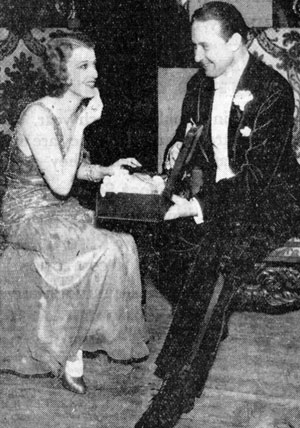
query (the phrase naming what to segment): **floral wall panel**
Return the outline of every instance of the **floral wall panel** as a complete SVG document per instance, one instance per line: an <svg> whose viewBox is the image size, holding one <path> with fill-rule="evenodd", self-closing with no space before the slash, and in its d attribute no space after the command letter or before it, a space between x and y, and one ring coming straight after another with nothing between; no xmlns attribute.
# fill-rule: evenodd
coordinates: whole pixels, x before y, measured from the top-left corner
<svg viewBox="0 0 300 428"><path fill-rule="evenodd" d="M45 43L53 36L60 33L71 33L69 29L61 28L32 29L20 36L5 28L0 28L0 170L2 171L5 166L8 145L15 125L21 112L27 104L37 99L45 94L45 80L42 72L42 58L45 48Z"/></svg>
<svg viewBox="0 0 300 428"><path fill-rule="evenodd" d="M27 104L32 101L43 95L45 90L45 82L42 73L42 58L45 48L45 43L52 36L61 32L66 33L70 33L69 29L33 29L29 31L21 38L19 36L4 28L0 28L0 92L1 96L0 101L0 131L10 135L20 113Z"/></svg>
<svg viewBox="0 0 300 428"><path fill-rule="evenodd" d="M254 34L249 46L249 51L256 55L267 64L271 66L283 75L289 82L293 88L295 100L295 110L294 117L295 117L293 133L293 142L298 161L300 162L300 29L288 29L286 28L276 29L271 28Z"/></svg>

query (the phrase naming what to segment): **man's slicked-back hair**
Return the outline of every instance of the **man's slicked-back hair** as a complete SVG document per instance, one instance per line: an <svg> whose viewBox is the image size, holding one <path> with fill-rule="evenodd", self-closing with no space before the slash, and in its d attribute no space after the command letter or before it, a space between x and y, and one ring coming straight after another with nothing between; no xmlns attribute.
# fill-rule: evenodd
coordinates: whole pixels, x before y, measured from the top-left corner
<svg viewBox="0 0 300 428"><path fill-rule="evenodd" d="M214 20L220 23L222 37L227 41L236 33L240 34L244 43L248 42L247 41L247 36L249 29L241 13L232 4L221 1L213 1L205 4L200 8L195 11L192 17L192 24L196 21L202 21Z"/></svg>

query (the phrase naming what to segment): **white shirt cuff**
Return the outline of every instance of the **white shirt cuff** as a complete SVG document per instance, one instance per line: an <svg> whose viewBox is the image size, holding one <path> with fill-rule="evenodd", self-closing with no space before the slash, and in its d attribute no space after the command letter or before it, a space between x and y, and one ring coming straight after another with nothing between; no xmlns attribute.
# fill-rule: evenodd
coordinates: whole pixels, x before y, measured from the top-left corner
<svg viewBox="0 0 300 428"><path fill-rule="evenodd" d="M193 205L197 211L197 215L194 216L194 221L197 223L195 224L200 224L204 222L202 209L197 199L193 197L190 201Z"/></svg>

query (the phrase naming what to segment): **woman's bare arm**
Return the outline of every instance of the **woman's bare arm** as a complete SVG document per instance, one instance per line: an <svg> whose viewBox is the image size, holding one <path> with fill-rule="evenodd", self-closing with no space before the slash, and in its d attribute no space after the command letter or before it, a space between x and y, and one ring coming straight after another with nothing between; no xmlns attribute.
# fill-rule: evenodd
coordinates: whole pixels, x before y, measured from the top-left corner
<svg viewBox="0 0 300 428"><path fill-rule="evenodd" d="M67 195L72 187L79 159L84 129L80 123L77 123L73 132L66 156L63 157L55 131L53 119L50 112L37 104L29 108L25 115L21 124L22 131L26 139L28 145L35 159L44 178L52 190L59 195Z"/></svg>
<svg viewBox="0 0 300 428"><path fill-rule="evenodd" d="M55 132L54 123L50 112L37 104L30 107L24 117L21 126L26 140L44 178L52 190L59 195L67 195L72 186L78 166L81 149L81 144L85 127L101 117L103 105L97 90L94 98L90 100L87 106L83 107L80 113L71 135L66 154L63 158L60 148L58 140Z"/></svg>

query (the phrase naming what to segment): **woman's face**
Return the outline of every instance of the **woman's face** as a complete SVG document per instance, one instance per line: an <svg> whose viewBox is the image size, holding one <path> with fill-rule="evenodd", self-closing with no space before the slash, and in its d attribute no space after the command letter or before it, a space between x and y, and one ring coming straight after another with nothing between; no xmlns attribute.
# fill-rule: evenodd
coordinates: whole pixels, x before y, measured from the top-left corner
<svg viewBox="0 0 300 428"><path fill-rule="evenodd" d="M71 56L67 62L67 70L69 77L68 81L71 85L67 90L72 92L81 98L92 98L95 94L95 84L98 74L96 68L96 57L93 48L79 47L73 50Z"/></svg>

